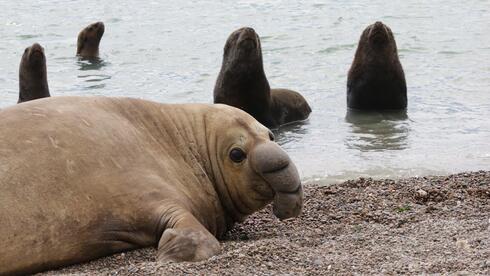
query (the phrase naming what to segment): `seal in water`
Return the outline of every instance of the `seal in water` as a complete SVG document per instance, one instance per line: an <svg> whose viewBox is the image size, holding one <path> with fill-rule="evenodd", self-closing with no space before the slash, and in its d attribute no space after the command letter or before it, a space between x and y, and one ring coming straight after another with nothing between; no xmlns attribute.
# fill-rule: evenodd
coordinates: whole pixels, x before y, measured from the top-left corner
<svg viewBox="0 0 490 276"><path fill-rule="evenodd" d="M355 56L348 74L347 87L347 105L349 108L365 110L386 110L405 109L407 106L407 91L404 73L398 56L396 43L392 32L389 27L378 21L365 29L360 38L357 50Z"/></svg>
<svg viewBox="0 0 490 276"><path fill-rule="evenodd" d="M280 220L298 216L302 210L303 194L301 182L296 168L286 153L274 142L272 133L248 114L234 107L218 104L164 104L128 98L88 97L49 97L0 110L0 220L3 224L0 228L0 274L27 274L82 262L119 252L142 247L158 246L157 260L162 262L204 260L219 253L220 247L218 240L234 223L243 221L246 217L272 201L274 213Z"/></svg>
<svg viewBox="0 0 490 276"><path fill-rule="evenodd" d="M304 98L304 97L297 92L285 89L273 89L271 90L264 71L262 57L260 38L252 28L244 27L233 32L228 38L224 48L222 66L215 85L214 92L214 102L227 104L241 109L250 114L260 122L270 128L274 128L286 123L307 119L312 110Z"/></svg>
<svg viewBox="0 0 490 276"><path fill-rule="evenodd" d="M79 33L77 41L77 56L90 59L99 57L99 45L102 37L104 33L105 27L103 22L95 22L97 23L90 24Z"/></svg>
<svg viewBox="0 0 490 276"><path fill-rule="evenodd" d="M18 103L20 103L46 97L50 97L50 95L47 78L46 59L43 46L35 42L32 46L26 48L22 57L19 68L19 96Z"/></svg>

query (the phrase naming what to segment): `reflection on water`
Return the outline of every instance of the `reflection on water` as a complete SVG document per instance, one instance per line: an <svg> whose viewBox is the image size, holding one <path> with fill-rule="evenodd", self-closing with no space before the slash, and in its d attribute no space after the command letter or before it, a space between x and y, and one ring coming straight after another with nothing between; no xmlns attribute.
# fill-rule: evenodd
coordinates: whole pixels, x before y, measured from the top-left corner
<svg viewBox="0 0 490 276"><path fill-rule="evenodd" d="M290 143L296 143L300 141L308 132L309 120L299 121L293 122L283 125L278 128L272 130L275 136L275 140L280 146Z"/></svg>
<svg viewBox="0 0 490 276"><path fill-rule="evenodd" d="M408 144L407 139L410 131L409 122L406 110L400 111L388 111L380 112L370 111L348 110L346 115L345 120L350 126L350 135L346 136L345 143L349 148L364 151L401 150L408 148Z"/></svg>
<svg viewBox="0 0 490 276"><path fill-rule="evenodd" d="M103 81L111 79L111 75L102 74L98 73L108 64L105 61L99 58L83 58L79 57L77 63L79 70L85 73L78 75L78 78L82 79L89 84L88 86L84 85L82 87L83 90L101 89L106 87L105 83L96 84L99 82L103 82ZM92 71L98 72L95 75Z"/></svg>
<svg viewBox="0 0 490 276"><path fill-rule="evenodd" d="M106 62L103 60L99 58L93 58L89 59L83 58L79 58L78 62L77 60L78 67L79 65L79 70L83 71L92 70L98 70L105 66L106 66Z"/></svg>

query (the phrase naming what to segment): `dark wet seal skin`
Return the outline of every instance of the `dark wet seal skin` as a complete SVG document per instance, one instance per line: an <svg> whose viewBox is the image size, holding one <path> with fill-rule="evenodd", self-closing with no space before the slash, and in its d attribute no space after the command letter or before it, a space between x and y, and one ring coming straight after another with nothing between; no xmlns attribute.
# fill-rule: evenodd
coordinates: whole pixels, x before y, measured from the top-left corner
<svg viewBox="0 0 490 276"><path fill-rule="evenodd" d="M95 22L97 23L90 24L79 33L77 43L77 56L84 58L90 59L99 58L99 46L100 42L105 30L104 22Z"/></svg>
<svg viewBox="0 0 490 276"><path fill-rule="evenodd" d="M22 57L19 68L19 96L18 103L46 97L50 97L50 95L47 78L46 59L43 46L35 42L32 46L26 48Z"/></svg>
<svg viewBox="0 0 490 276"><path fill-rule="evenodd" d="M357 50L355 56L348 74L347 87L347 106L350 108L364 110L392 110L405 109L407 106L407 91L405 78L403 69L398 56L396 43L392 32L389 27L378 21L365 29L360 38Z"/></svg>
<svg viewBox="0 0 490 276"><path fill-rule="evenodd" d="M214 103L221 103L233 106L242 109L251 115L264 125L270 128L275 128L283 124L307 119L311 111L311 109L305 99L298 93L294 91L285 89L271 89L264 71L262 56L260 38L252 28L244 27L233 32L228 38L224 48L223 60L221 70L217 79L214 91Z"/></svg>

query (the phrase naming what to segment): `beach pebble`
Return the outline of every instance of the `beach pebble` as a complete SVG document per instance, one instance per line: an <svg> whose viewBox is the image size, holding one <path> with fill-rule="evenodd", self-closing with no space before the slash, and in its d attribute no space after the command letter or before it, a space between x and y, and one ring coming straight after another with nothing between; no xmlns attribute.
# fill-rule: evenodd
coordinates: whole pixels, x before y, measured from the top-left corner
<svg viewBox="0 0 490 276"><path fill-rule="evenodd" d="M417 193L417 196L423 198L427 197L428 193L424 190L422 189L418 189L416 193Z"/></svg>

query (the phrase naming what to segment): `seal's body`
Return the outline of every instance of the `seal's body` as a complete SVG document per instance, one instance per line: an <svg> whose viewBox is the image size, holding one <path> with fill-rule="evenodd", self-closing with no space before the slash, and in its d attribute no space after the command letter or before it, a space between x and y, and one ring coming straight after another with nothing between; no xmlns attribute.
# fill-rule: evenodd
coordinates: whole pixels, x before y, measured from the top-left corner
<svg viewBox="0 0 490 276"><path fill-rule="evenodd" d="M99 57L99 47L101 39L104 33L105 29L103 22L97 22L89 25L80 32L77 39L77 50L76 54L80 57L90 59L94 59Z"/></svg>
<svg viewBox="0 0 490 276"><path fill-rule="evenodd" d="M158 246L158 261L193 261L205 259L218 253L220 248L217 240L235 222L241 221L273 200L275 214L280 218L298 216L302 205L302 188L296 168L287 156L271 138L270 131L244 112L224 105L191 104L187 105L168 105L126 98L84 97L57 97L30 102L0 110L0 220L3 224L0 228L0 274L31 273L85 261L117 252L147 246Z"/></svg>
<svg viewBox="0 0 490 276"><path fill-rule="evenodd" d="M252 28L241 28L232 33L229 37L225 45L222 66L215 85L214 92L214 102L227 104L242 109L251 115L264 125L270 128L274 128L286 123L296 121L308 119L311 109L305 99L297 92L285 89L271 89L265 74L263 67L260 39Z"/></svg>
<svg viewBox="0 0 490 276"><path fill-rule="evenodd" d="M392 32L389 27L380 22L376 22L365 29L361 36L355 56L348 74L347 87L347 106L350 108L364 110L394 110L405 109L407 106L407 91L405 78L403 69L398 56L396 43Z"/></svg>
<svg viewBox="0 0 490 276"><path fill-rule="evenodd" d="M18 103L46 97L50 97L47 76L46 59L43 47L37 43L35 43L31 46L26 48L22 57L19 68L19 96Z"/></svg>

